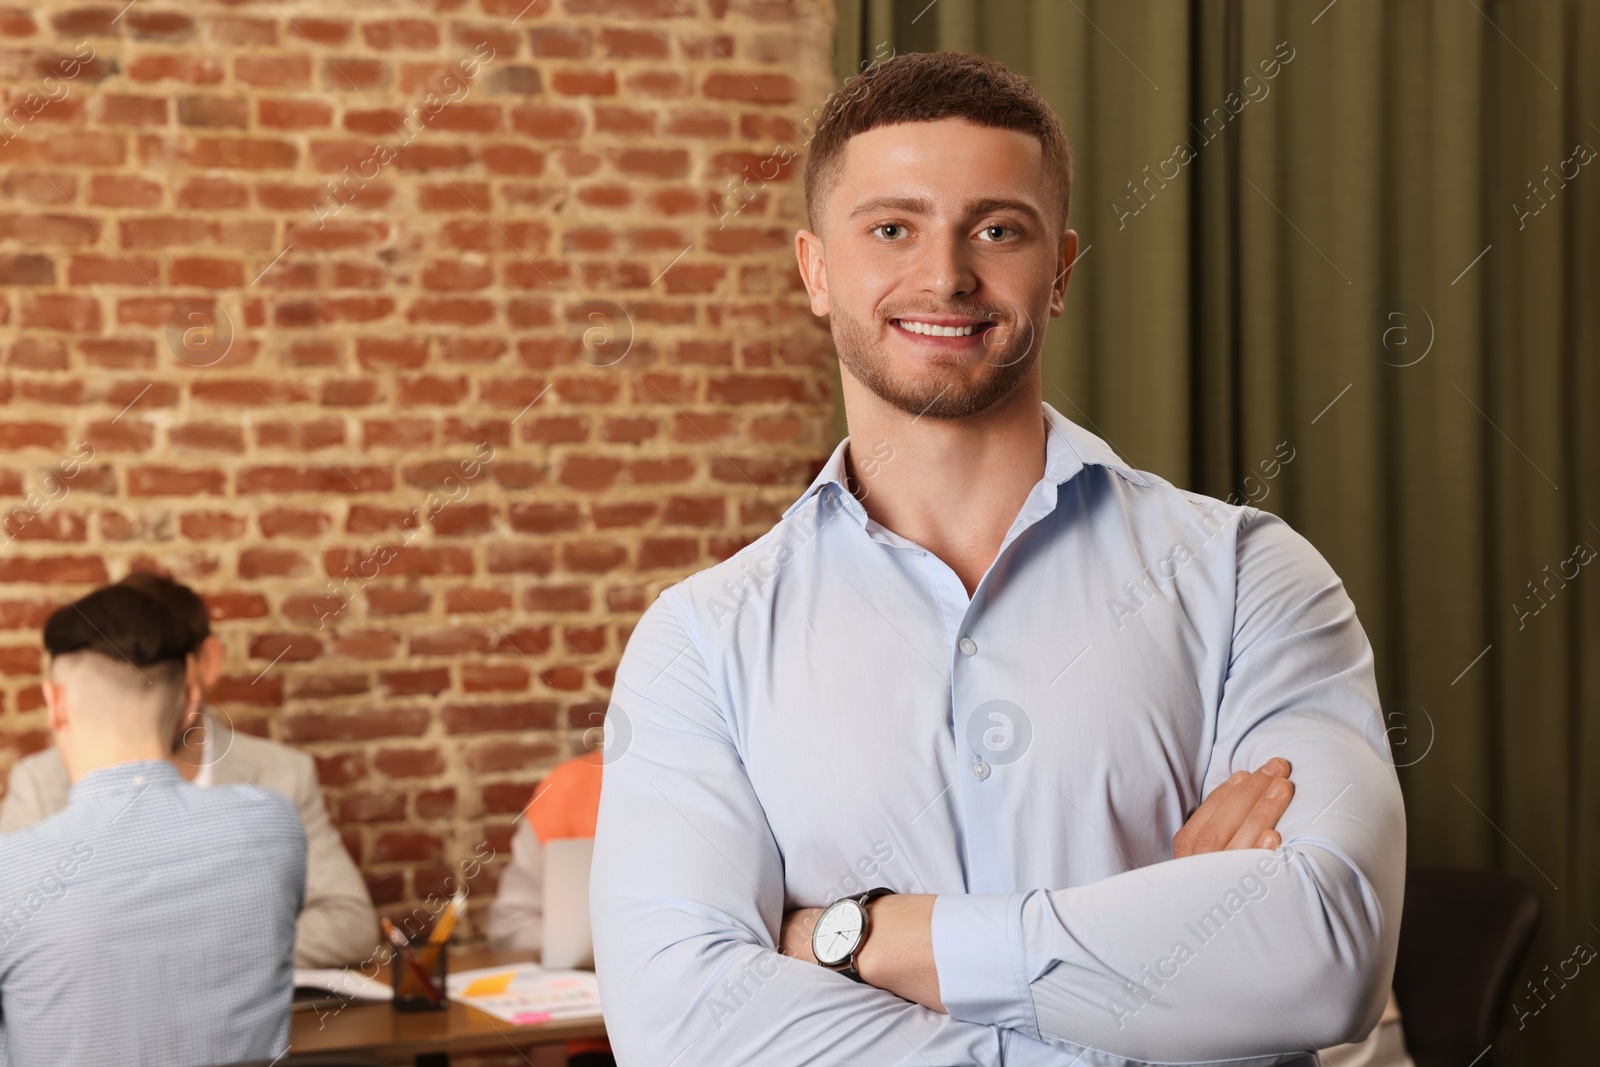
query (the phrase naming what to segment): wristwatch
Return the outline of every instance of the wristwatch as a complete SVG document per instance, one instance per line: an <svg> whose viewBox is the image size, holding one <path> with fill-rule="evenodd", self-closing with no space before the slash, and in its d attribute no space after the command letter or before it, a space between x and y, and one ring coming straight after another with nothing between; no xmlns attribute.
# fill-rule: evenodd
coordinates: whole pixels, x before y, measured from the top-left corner
<svg viewBox="0 0 1600 1067"><path fill-rule="evenodd" d="M817 921L812 933L811 942L813 954L820 966L838 972L857 982L864 982L856 968L856 957L870 930L870 918L866 905L873 899L894 893L890 888L878 887L857 896L840 899L827 907Z"/></svg>

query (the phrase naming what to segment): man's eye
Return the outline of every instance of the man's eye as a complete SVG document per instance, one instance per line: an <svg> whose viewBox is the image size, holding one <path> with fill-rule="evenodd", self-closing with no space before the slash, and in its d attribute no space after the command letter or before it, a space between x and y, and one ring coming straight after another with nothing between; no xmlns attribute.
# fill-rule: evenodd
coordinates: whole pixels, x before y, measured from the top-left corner
<svg viewBox="0 0 1600 1067"><path fill-rule="evenodd" d="M880 233L886 238L892 241L903 235L904 229L903 225L892 223L884 223L874 227L873 233Z"/></svg>
<svg viewBox="0 0 1600 1067"><path fill-rule="evenodd" d="M1015 235L1015 231L1008 227L998 224L994 224L989 226L984 227L982 232L991 236L992 241L998 242L1004 239L1002 236L993 236L997 230L1001 235L1008 234Z"/></svg>

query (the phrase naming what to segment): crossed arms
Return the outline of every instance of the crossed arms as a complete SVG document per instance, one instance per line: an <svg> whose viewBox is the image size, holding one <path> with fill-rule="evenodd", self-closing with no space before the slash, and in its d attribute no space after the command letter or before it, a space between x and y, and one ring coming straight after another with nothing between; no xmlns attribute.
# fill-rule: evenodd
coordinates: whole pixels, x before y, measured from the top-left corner
<svg viewBox="0 0 1600 1067"><path fill-rule="evenodd" d="M1085 1046L1135 1060L1276 1062L1287 1054L1359 1039L1377 1023L1392 975L1403 886L1404 809L1381 729L1369 647L1342 587L1325 562L1309 569L1292 533L1240 558L1240 582L1267 587L1287 561L1303 573L1238 614L1207 786L1280 756L1293 766L1297 793L1278 826L1283 848L1236 847L1180 857L1084 885L1004 894L944 894L873 904L874 920L901 934L895 960L866 974L895 990L859 984L781 952L785 907L784 861L716 699L707 662L666 595L654 604L635 630L617 678L614 708L624 708L630 737L615 760L608 752L591 893L597 964L613 1047L623 1067L652 1060L713 1063L1066 1064Z"/></svg>

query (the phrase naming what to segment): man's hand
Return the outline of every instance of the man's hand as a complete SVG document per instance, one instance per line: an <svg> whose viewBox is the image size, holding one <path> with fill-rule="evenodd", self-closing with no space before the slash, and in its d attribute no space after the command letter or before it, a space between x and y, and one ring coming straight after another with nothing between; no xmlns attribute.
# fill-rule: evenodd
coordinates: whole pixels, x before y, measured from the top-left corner
<svg viewBox="0 0 1600 1067"><path fill-rule="evenodd" d="M1272 849L1281 845L1281 837L1274 828L1293 797L1294 787L1287 777L1292 769L1287 760L1274 757L1254 773L1239 771L1211 793L1173 838L1174 858L1230 849L1263 848Z"/></svg>

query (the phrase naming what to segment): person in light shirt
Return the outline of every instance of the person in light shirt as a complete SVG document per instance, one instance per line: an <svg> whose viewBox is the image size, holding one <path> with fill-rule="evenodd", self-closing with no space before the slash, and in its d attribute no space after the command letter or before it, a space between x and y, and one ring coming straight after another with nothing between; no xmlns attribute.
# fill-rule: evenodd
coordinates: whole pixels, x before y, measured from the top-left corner
<svg viewBox="0 0 1600 1067"><path fill-rule="evenodd" d="M542 954L546 919L543 906L544 848L551 840L594 837L602 779L601 753L594 751L569 759L552 770L538 786L519 820L512 838L510 862L503 868L495 897L490 906L487 927L489 946L495 949ZM566 1042L567 1067L615 1067L609 1043L604 1039L579 1039Z"/></svg>
<svg viewBox="0 0 1600 1067"><path fill-rule="evenodd" d="M830 317L850 433L772 530L727 560L662 591L633 630L615 676L591 886L596 967L611 1041L621 1066L827 1063L1117 1067L1133 1063L1314 1064L1320 1049L1369 1040L1389 1002L1404 884L1405 813L1379 707L1371 649L1343 583L1314 547L1277 516L1190 492L1137 467L1044 401L1039 348L1081 251L1067 224L1072 159L1058 118L1031 84L984 56L910 53L877 65L822 107L804 174L810 228L796 234L797 260L813 313Z"/></svg>
<svg viewBox="0 0 1600 1067"><path fill-rule="evenodd" d="M272 787L290 798L298 809L308 848L304 908L298 922L294 959L297 967L320 968L358 963L370 956L377 941L377 917L366 885L327 814L313 758L303 752L233 729L224 710L204 701L221 676L224 647L212 631L204 601L191 588L152 572L134 572L117 585L143 593L149 612L162 612L184 635L188 683L192 705L176 728L169 758L182 778L199 786L241 783ZM12 768L0 817L0 834L26 828L64 808L71 783L60 751L52 747L19 760Z"/></svg>
<svg viewBox="0 0 1600 1067"><path fill-rule="evenodd" d="M63 808L24 829L0 835L0 1007L5 1023L6 1061L14 1067L124 1067L132 1063L193 1067L283 1056L288 1049L295 927L305 885L306 841L294 804L277 790L242 783L200 789L183 779L169 758L170 740L186 710L188 637L183 627L133 587L111 585L57 610L46 623L43 640L50 659L41 685L51 732L71 786Z"/></svg>

